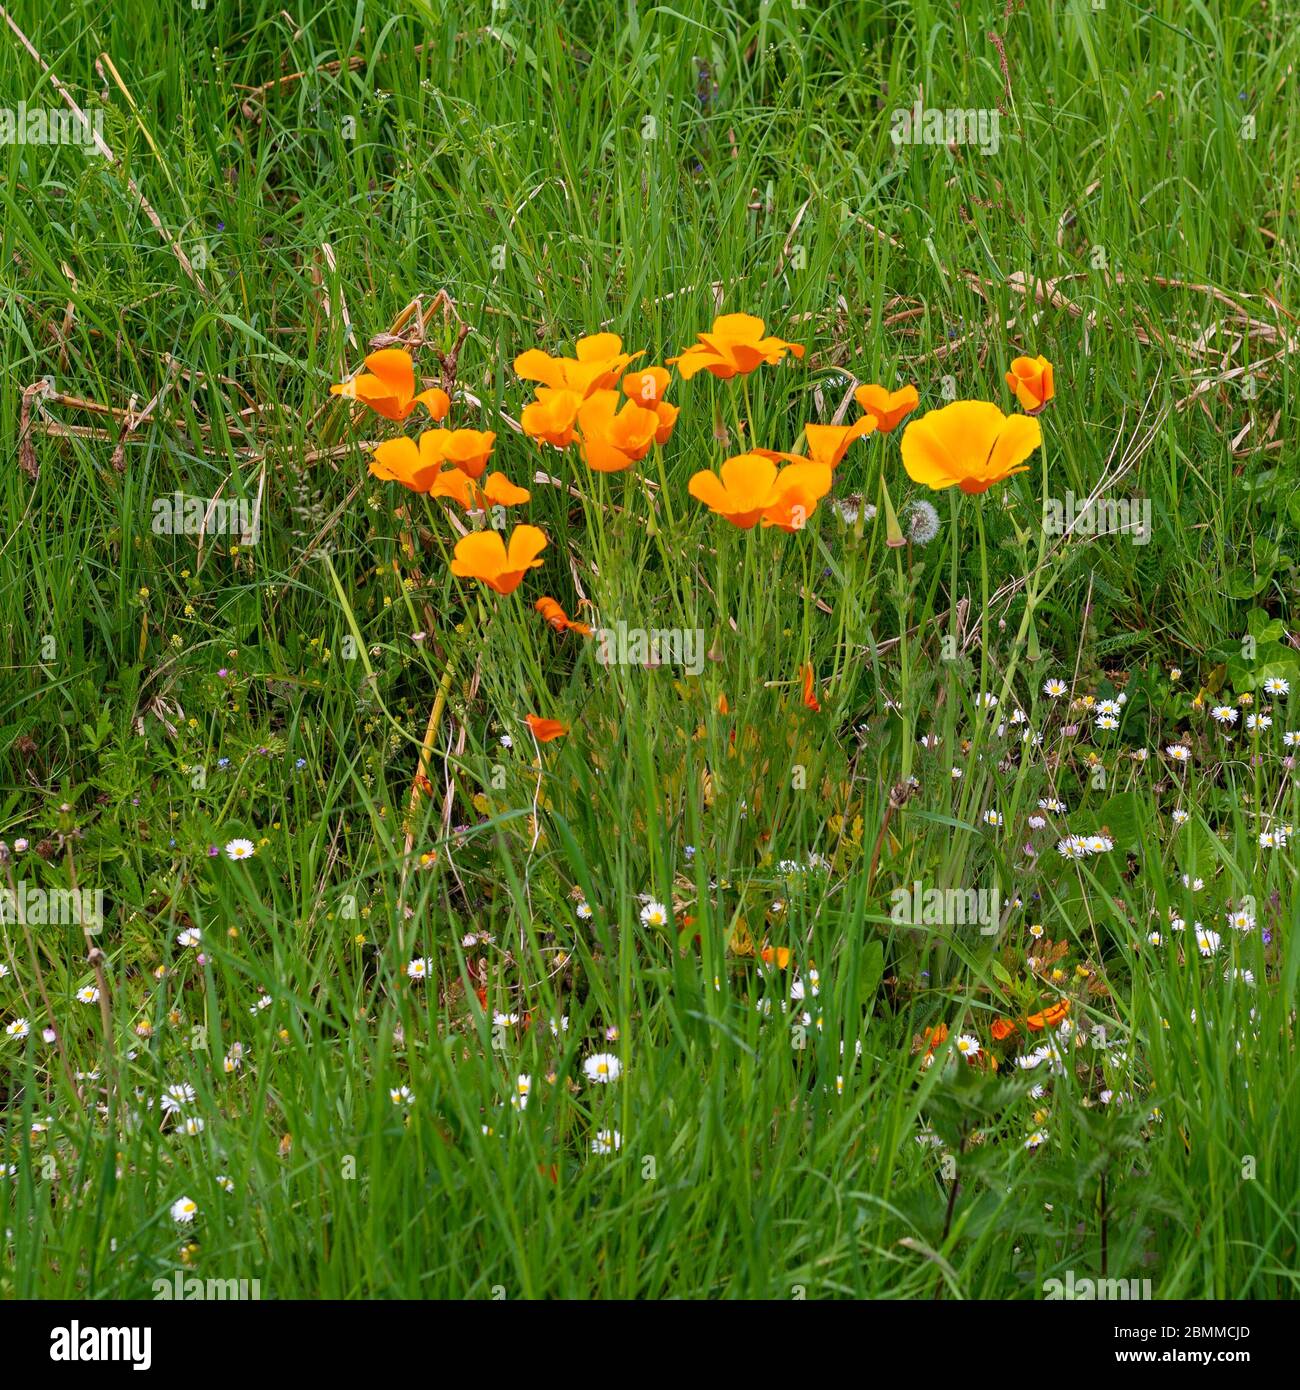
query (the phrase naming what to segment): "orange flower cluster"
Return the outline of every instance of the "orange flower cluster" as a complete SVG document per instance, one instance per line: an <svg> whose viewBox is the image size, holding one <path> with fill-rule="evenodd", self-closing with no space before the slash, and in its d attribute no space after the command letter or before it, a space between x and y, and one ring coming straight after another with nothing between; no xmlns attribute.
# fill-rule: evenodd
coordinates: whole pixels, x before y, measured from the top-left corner
<svg viewBox="0 0 1300 1390"><path fill-rule="evenodd" d="M622 377L629 363L642 355L624 353L619 335L603 333L577 339L574 358L552 356L533 348L515 358L514 371L523 379L540 382L533 401L524 408L520 421L527 436L562 450L577 440L581 457L595 472L622 472L645 457L653 445L667 443L678 417L678 408L663 400L670 376L663 367L649 367Z"/></svg>
<svg viewBox="0 0 1300 1390"><path fill-rule="evenodd" d="M562 451L576 442L581 459L596 473L624 472L671 439L680 411L665 399L672 377L665 366L631 366L644 354L625 351L619 335L603 332L577 338L572 358L530 349L514 358L515 373L534 385L534 397L521 411L522 430L530 439ZM832 487L836 470L857 440L892 433L919 405L918 389L910 383L895 391L874 382L855 389L861 416L848 424L803 424L804 455L753 447L689 478L688 494L738 529L774 528L791 533L801 531ZM1015 357L1005 378L1025 413L1008 417L991 401L959 400L911 420L902 432L900 450L904 468L914 481L936 490L954 486L975 495L1028 468L1027 460L1043 439L1036 416L1054 396L1053 365L1042 357ZM368 468L373 475L435 498L451 500L473 516L530 502L531 494L497 470L484 477L497 441L492 430L438 428L382 441L374 448ZM710 330L668 362L685 381L702 372L724 382L805 354L804 346L768 334L762 318L732 312L716 318ZM435 387L418 391L411 355L394 347L367 355L363 372L330 388L332 394L363 404L385 419L404 423L420 405L436 424L448 417L452 403L446 391ZM449 569L457 577L475 579L501 596L515 592L529 570L540 567L548 539L538 527L523 523L506 538L496 529L475 530L458 540ZM556 599L543 595L534 607L555 632L593 633L589 625L571 620ZM1067 1000L1024 1020L1030 1031L1056 1026L1069 1010ZM526 721L538 743L566 734L564 724L528 714ZM804 707L820 713L814 669L810 661L799 670ZM904 543L886 490L891 545ZM992 1025L995 1041L1007 1037L1017 1026L1001 1018ZM942 1025L926 1035L930 1053L947 1034Z"/></svg>

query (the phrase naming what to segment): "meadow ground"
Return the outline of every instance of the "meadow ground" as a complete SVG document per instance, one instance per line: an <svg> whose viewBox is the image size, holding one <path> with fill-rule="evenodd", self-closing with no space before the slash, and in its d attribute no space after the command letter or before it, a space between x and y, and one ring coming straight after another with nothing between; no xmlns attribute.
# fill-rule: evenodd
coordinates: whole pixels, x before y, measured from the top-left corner
<svg viewBox="0 0 1300 1390"><path fill-rule="evenodd" d="M176 1276L258 1280L262 1297L1050 1297L1087 1279L1149 1280L1153 1297L1286 1298L1296 1287L1300 1106L1295 1030L1300 652L1292 635L1300 511L1293 446L1299 30L1293 6L1269 0L641 3L586 0L15 4L1 10L0 838L0 1223L5 1296L146 1297Z"/></svg>

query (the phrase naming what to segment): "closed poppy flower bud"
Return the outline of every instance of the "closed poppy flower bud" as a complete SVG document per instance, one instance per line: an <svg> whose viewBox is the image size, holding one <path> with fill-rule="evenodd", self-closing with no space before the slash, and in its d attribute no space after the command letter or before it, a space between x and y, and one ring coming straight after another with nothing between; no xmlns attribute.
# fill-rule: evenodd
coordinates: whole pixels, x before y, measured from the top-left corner
<svg viewBox="0 0 1300 1390"><path fill-rule="evenodd" d="M1027 414L1036 415L1054 397L1054 378L1052 364L1042 355L1035 358L1019 357L1012 361L1011 368L1006 374L1006 382L1014 392L1021 407Z"/></svg>

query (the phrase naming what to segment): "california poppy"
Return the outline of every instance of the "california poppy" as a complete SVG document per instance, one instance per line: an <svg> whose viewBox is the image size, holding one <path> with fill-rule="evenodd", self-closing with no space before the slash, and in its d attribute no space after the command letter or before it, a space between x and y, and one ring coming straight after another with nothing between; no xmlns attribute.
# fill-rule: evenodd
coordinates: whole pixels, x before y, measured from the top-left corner
<svg viewBox="0 0 1300 1390"><path fill-rule="evenodd" d="M444 459L436 438L440 431L426 431L421 434L418 445L414 440L404 436L384 441L375 448L369 464L369 473L382 479L395 481L417 493L428 493L443 466Z"/></svg>
<svg viewBox="0 0 1300 1390"><path fill-rule="evenodd" d="M557 601L547 595L536 600L535 609L556 632L570 630L589 636L592 632L591 626L571 620Z"/></svg>
<svg viewBox="0 0 1300 1390"><path fill-rule="evenodd" d="M760 957L767 965L775 964L779 969L784 970L789 966L792 954L790 948L765 946L760 953Z"/></svg>
<svg viewBox="0 0 1300 1390"><path fill-rule="evenodd" d="M859 406L876 420L878 429L883 433L890 433L904 417L919 406L919 398L916 388L910 384L896 391L891 391L879 384L867 384L856 389L855 398Z"/></svg>
<svg viewBox="0 0 1300 1390"><path fill-rule="evenodd" d="M1042 1031L1044 1027L1053 1028L1058 1027L1066 1018L1070 1011L1070 1000L1062 998L1042 1011L1026 1018L1026 1025L1032 1031Z"/></svg>
<svg viewBox="0 0 1300 1390"><path fill-rule="evenodd" d="M772 458L756 453L731 457L722 464L718 476L707 470L694 474L688 486L689 494L741 529L751 529L760 519L788 530L800 529L820 498L829 492L832 474L826 465L801 460L780 471Z"/></svg>
<svg viewBox="0 0 1300 1390"><path fill-rule="evenodd" d="M450 567L452 573L458 576L478 579L496 592L507 596L517 588L528 569L538 567L543 563L537 557L547 544L547 536L538 528L524 523L514 529L507 545L496 530L474 532L457 543Z"/></svg>
<svg viewBox="0 0 1300 1390"><path fill-rule="evenodd" d="M766 336L765 321L754 316L739 313L717 316L710 331L698 335L699 341L674 358L667 359L670 365L676 364L682 377L687 380L703 369L722 381L749 373L763 363L776 364L789 352L801 359L805 350L803 346Z"/></svg>
<svg viewBox="0 0 1300 1390"><path fill-rule="evenodd" d="M665 401L663 397L669 383L669 374L664 367L652 366L624 375L621 384L624 393L644 409L653 410L657 416L659 424L655 434L655 442L662 445L668 442L679 414L679 408Z"/></svg>
<svg viewBox="0 0 1300 1390"><path fill-rule="evenodd" d="M825 425L809 423L805 425L804 435L808 448L808 456L812 461L825 463L833 469L840 463L853 442L874 432L877 427L876 416L865 415L852 425Z"/></svg>
<svg viewBox="0 0 1300 1390"><path fill-rule="evenodd" d="M949 1030L946 1023L940 1023L932 1028L928 1027L924 1030L923 1041L926 1047L927 1055L932 1055L947 1039Z"/></svg>
<svg viewBox="0 0 1300 1390"><path fill-rule="evenodd" d="M515 359L514 369L521 378L538 381L548 388L574 392L583 398L596 391L613 388L629 362L643 354L623 354L620 336L609 333L602 333L576 339L574 358L555 357L536 349L527 350Z"/></svg>
<svg viewBox="0 0 1300 1390"><path fill-rule="evenodd" d="M1032 415L1037 415L1054 396L1054 372L1052 364L1042 355L1035 358L1023 356L1015 358L1005 376L1008 385L1014 392L1023 410Z"/></svg>
<svg viewBox="0 0 1300 1390"><path fill-rule="evenodd" d="M599 472L614 472L624 470L644 457L654 442L660 426L659 415L629 399L619 410L619 393L609 390L594 392L579 406L578 417L581 455L588 466Z"/></svg>
<svg viewBox="0 0 1300 1390"><path fill-rule="evenodd" d="M832 476L828 464L800 459L779 472L773 484L771 498L762 515L762 525L775 526L788 532L795 532L804 529L819 500L830 491Z"/></svg>
<svg viewBox="0 0 1300 1390"><path fill-rule="evenodd" d="M528 714L525 720L535 740L540 743L546 743L564 735L569 731L567 726L556 720L542 717L532 714Z"/></svg>
<svg viewBox="0 0 1300 1390"><path fill-rule="evenodd" d="M991 1026L991 1036L996 1041L1001 1041L1017 1031L1015 1023L1011 1019L996 1018Z"/></svg>
<svg viewBox="0 0 1300 1390"><path fill-rule="evenodd" d="M574 390L556 389L543 386L538 388L536 395L537 399L525 406L521 416L521 424L527 437L541 440L559 449L567 447L573 440L578 410L583 398Z"/></svg>
<svg viewBox="0 0 1300 1390"><path fill-rule="evenodd" d="M810 423L804 426L804 436L808 449L807 455L764 449L754 449L755 453L772 460L793 463L822 463L833 470L842 461L850 445L857 439L872 433L876 428L875 417L866 416L851 425L823 425Z"/></svg>
<svg viewBox="0 0 1300 1390"><path fill-rule="evenodd" d="M357 400L367 405L385 418L399 422L407 419L417 404L423 405L435 421L443 420L450 407L450 399L446 392L438 388L431 388L416 395L414 367L410 354L403 349L389 348L371 354L364 359L367 371L329 389L331 394Z"/></svg>
<svg viewBox="0 0 1300 1390"><path fill-rule="evenodd" d="M473 479L461 470L453 467L440 472L433 480L427 492L434 498L447 497L456 501L467 511L479 511L498 506L505 507L520 505L530 500L531 494L525 489L515 486L499 471L495 471L484 481Z"/></svg>
<svg viewBox="0 0 1300 1390"><path fill-rule="evenodd" d="M815 713L820 713L821 707L815 691L815 678L812 663L806 663L801 669L803 680L803 704Z"/></svg>
<svg viewBox="0 0 1300 1390"><path fill-rule="evenodd" d="M481 476L493 451L496 436L494 432L463 429L451 431L434 431L435 438L434 447L441 451L441 457L475 480Z"/></svg>
<svg viewBox="0 0 1300 1390"><path fill-rule="evenodd" d="M907 425L902 435L901 454L907 472L913 480L938 491L955 484L968 494L978 494L1015 473L1027 471L1025 460L1041 443L1041 429L1037 421L1024 415L1005 416L995 404L981 401L959 401L928 413Z"/></svg>

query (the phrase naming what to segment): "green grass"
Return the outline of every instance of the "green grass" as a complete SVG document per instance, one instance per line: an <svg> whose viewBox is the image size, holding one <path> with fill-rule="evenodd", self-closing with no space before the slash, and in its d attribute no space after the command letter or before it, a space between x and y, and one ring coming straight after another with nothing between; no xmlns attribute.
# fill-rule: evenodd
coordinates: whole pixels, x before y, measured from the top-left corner
<svg viewBox="0 0 1300 1390"><path fill-rule="evenodd" d="M73 98L101 116L115 164L67 146L1 145L0 822L10 884L99 887L107 897L100 1005L75 999L97 976L77 926L0 926L0 1017L29 1019L28 1039L0 1038L1 1289L8 1296L146 1297L175 1271L261 1280L262 1297L1041 1297L1048 1278L1151 1278L1156 1297L1286 1297L1295 1290L1297 890L1294 846L1262 849L1259 832L1300 821L1300 797L1282 735L1300 721L1261 682L1300 674L1289 631L1299 556L1292 445L1299 41L1289 6L1251 3L749 3L257 4L220 0L158 20L140 0L53 9L25 1L5 8ZM831 421L856 382L916 383L924 412L954 395L1013 405L1002 374L1020 352L1052 360L1058 384L1030 470L979 497L920 490L901 467L898 432L853 444L833 494L934 500L942 530L928 546L887 547L884 516L847 524L828 498L801 533L735 530L687 496L689 476L750 445L794 450L805 421ZM441 506L367 474L364 447L401 429L328 395L415 298L430 314L416 369L431 383L460 334L452 423L498 432L493 464L533 492L521 516L548 533L544 564L508 599L448 573L454 534ZM661 363L723 313L742 310L809 351L734 382L672 380L681 416L670 442L627 473L599 476L513 429L531 393L511 362L604 328ZM703 672L598 665L590 640L551 632L531 606L544 593L587 620L704 632ZM1042 499L1094 492L1151 503L1154 537L1041 538ZM891 892L912 885L999 890L1009 907L999 933L893 921ZM1020 1071L988 1031L1065 993L1076 1032L1059 1075ZM258 544L154 534L154 500L180 492L259 505ZM891 143L891 112L924 105L1000 112L998 152ZM0 24L0 107L62 106L32 55ZM999 1069L922 1058L924 1028L976 1035ZM192 1085L197 1137L159 1117L166 1085ZM1070 698L1124 692L1120 729L1103 733ZM1074 864L1056 855L1058 836L1107 831L1114 850ZM1039 745L976 710L982 690L1025 712ZM1059 981L1031 968L1033 923L1062 948ZM581 1062L601 1050L622 1061L615 1084L590 1085ZM536 749L524 714L560 717L571 733ZM1206 711L1252 694L1230 736ZM240 836L258 846L246 863L209 852ZM814 665L821 713L801 703L803 663ZM1198 920L1223 936L1209 961L1192 940ZM664 927L641 922L642 894L670 906ZM793 951L784 972L754 958L764 945ZM411 795L428 727L428 794ZM592 1134L612 1128L620 1152L592 1155ZM1181 771L1163 749L1185 738L1194 757ZM532 1077L526 1110L509 1106L518 1075ZM200 1208L188 1227L169 1215L182 1195ZM1249 899L1254 931L1224 922ZM1046 797L1069 807L1027 827Z"/></svg>

